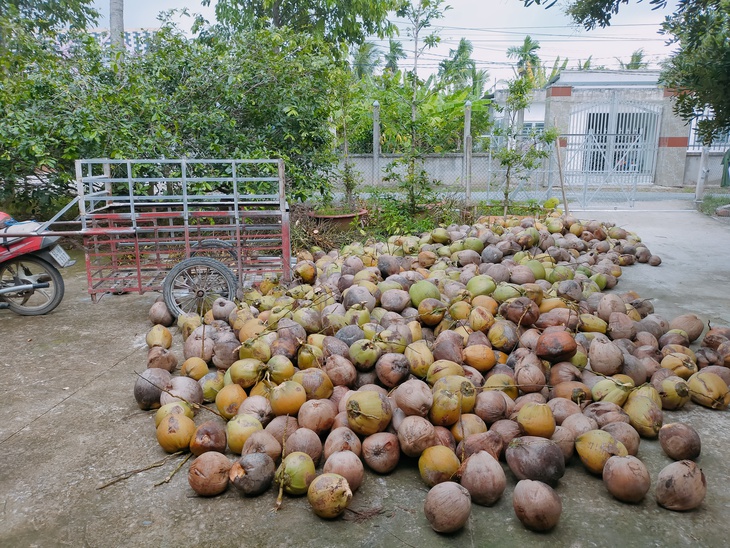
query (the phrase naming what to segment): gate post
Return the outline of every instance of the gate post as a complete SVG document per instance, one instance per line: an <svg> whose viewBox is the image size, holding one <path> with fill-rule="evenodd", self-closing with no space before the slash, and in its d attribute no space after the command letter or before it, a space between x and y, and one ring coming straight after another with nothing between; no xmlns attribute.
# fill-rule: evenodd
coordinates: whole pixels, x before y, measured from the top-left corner
<svg viewBox="0 0 730 548"><path fill-rule="evenodd" d="M464 118L463 154L462 171L462 180L465 186L465 198L468 205L471 201L471 154L472 150L471 123L471 101L466 101L465 105Z"/></svg>
<svg viewBox="0 0 730 548"><path fill-rule="evenodd" d="M380 186L380 114L379 116L380 108L379 102L377 100L373 102L373 142L372 140L373 147L372 182L373 186Z"/></svg>

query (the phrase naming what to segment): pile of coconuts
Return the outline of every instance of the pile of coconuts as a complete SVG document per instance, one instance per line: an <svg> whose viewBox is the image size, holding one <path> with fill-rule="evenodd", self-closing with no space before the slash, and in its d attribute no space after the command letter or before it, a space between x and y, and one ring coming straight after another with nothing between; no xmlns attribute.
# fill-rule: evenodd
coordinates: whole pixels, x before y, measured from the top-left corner
<svg viewBox="0 0 730 548"><path fill-rule="evenodd" d="M248 498L276 488L280 495L307 496L315 513L326 519L342 515L369 471L378 475L393 473L401 459L416 459L421 478L429 488L423 511L435 532L454 533L468 521L472 503L489 506L500 500L508 481L516 481L512 500L516 517L528 529L547 532L558 524L563 507L555 489L567 466L580 466L602 481L616 500L633 504L645 498L656 473L655 501L664 508L684 512L698 507L705 497L707 480L695 461L701 452L701 440L691 425L665 421L663 410L678 410L690 402L721 411L730 404L730 327L713 326L706 331L704 321L692 313L668 319L655 313L651 302L632 292L604 292L617 284L623 267L638 263L661 264L636 234L616 226L556 214L545 218L511 218L436 229L421 236L393 236L385 242L349 245L328 253L318 249L298 253L294 282L287 287L268 277L246 292L241 302L219 299L202 315L171 316L162 301L150 309L148 368L135 379L134 396L140 408L154 411L157 440L166 452L189 451L196 457L189 467L188 483L199 496L215 496L232 486ZM651 473L637 455L641 439L656 439L674 463ZM182 340L182 364L172 349L174 322Z"/></svg>

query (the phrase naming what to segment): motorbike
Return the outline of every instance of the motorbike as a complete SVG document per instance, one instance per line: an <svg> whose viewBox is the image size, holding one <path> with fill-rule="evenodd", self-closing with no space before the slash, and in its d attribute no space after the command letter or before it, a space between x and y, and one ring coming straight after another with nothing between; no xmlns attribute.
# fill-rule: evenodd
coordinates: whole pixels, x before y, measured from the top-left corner
<svg viewBox="0 0 730 548"><path fill-rule="evenodd" d="M62 275L58 269L71 266L76 263L57 242L60 237L43 235L43 224L33 221L16 221L6 213L0 211L0 309L6 308L18 314L31 316L47 314L56 308L63 299L65 287Z"/></svg>

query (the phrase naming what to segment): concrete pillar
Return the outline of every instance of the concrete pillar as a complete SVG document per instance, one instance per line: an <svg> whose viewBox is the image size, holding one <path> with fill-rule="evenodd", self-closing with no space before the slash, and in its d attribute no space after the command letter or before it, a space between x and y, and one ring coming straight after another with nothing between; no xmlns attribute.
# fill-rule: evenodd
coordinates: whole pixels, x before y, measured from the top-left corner
<svg viewBox="0 0 730 548"><path fill-rule="evenodd" d="M373 148L372 179L372 185L379 186L381 182L380 159L380 118L379 114L380 108L379 102L377 100L373 102L373 139L372 144Z"/></svg>

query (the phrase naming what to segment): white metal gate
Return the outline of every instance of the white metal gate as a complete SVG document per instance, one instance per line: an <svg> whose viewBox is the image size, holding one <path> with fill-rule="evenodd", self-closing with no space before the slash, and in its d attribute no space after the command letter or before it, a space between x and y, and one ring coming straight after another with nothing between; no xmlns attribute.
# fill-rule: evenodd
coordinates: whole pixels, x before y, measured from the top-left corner
<svg viewBox="0 0 730 548"><path fill-rule="evenodd" d="M620 100L615 92L611 92L609 101L575 106L571 112L570 132L562 136L564 146L562 154L564 179L569 201L578 203L585 208L600 202L626 202L633 207L637 188L652 185L655 177L662 103L657 103Z"/></svg>

